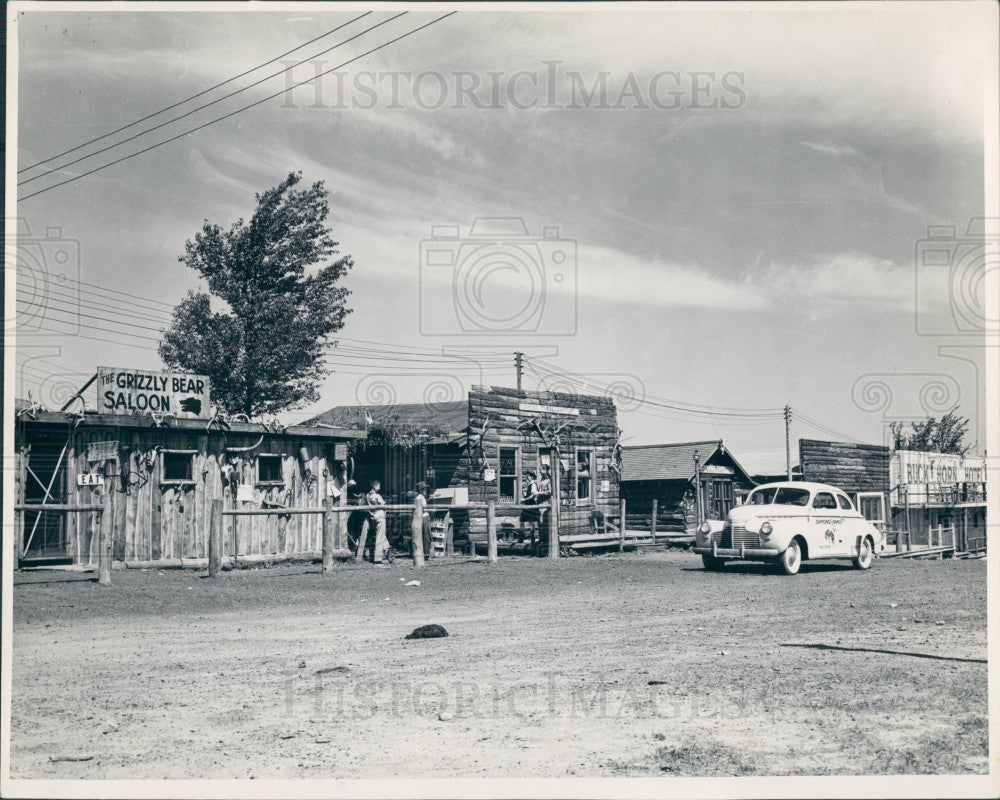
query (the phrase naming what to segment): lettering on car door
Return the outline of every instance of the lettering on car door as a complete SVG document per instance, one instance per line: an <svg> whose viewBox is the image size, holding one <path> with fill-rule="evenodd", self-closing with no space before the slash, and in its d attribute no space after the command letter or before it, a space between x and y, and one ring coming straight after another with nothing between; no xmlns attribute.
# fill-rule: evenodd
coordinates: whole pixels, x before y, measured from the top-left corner
<svg viewBox="0 0 1000 800"><path fill-rule="evenodd" d="M811 516L813 535L817 552L832 555L846 552L849 546L845 539L844 523L845 519L843 510L839 508L833 494L829 492L821 491L814 496Z"/></svg>

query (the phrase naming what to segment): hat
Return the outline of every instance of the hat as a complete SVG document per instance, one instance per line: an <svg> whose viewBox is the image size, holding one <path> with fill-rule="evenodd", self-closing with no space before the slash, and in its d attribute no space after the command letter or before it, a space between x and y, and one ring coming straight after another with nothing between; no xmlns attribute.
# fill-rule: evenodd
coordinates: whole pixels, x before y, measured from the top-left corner
<svg viewBox="0 0 1000 800"><path fill-rule="evenodd" d="M427 489L428 488L428 484L426 482L422 481L418 481L416 484L416 489L421 490Z"/></svg>

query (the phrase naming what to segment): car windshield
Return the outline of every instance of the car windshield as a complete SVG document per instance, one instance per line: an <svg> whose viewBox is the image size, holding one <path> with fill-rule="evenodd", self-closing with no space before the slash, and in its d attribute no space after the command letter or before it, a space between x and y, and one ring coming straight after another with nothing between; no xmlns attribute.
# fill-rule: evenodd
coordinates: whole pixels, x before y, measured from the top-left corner
<svg viewBox="0 0 1000 800"><path fill-rule="evenodd" d="M749 505L764 505L771 504L804 506L808 505L810 494L808 489L787 487L759 489L750 494Z"/></svg>

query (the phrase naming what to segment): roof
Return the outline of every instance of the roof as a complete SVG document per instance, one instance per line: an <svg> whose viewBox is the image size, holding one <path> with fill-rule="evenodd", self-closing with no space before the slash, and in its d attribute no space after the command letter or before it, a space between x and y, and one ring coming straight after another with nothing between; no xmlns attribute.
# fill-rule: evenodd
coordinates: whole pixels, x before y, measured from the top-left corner
<svg viewBox="0 0 1000 800"><path fill-rule="evenodd" d="M392 404L365 406L336 406L306 421L303 425L333 425L357 428L377 426L381 423L401 424L412 428L462 434L467 431L469 423L469 404L466 400L429 403Z"/></svg>
<svg viewBox="0 0 1000 800"><path fill-rule="evenodd" d="M757 489L786 487L790 488L803 489L814 491L825 491L830 489L834 489L841 492L849 493L832 484L828 484L810 481L792 481L782 480L759 485Z"/></svg>
<svg viewBox="0 0 1000 800"><path fill-rule="evenodd" d="M705 464L718 450L725 452L742 473L747 473L725 448L723 440L708 440L683 443L622 447L622 481L663 480L691 480L695 475L694 454L698 454L700 463Z"/></svg>
<svg viewBox="0 0 1000 800"><path fill-rule="evenodd" d="M215 422L209 429L209 420L204 419L168 417L162 429L204 433L225 431L233 433L262 434L299 438L364 439L366 434L364 429L335 426L294 425L276 429L262 423L228 422L224 428ZM43 411L33 413L23 413L18 416L19 423L81 427L112 427L124 429L145 429L158 427L157 421L151 415L115 415L89 412L82 416L69 412Z"/></svg>

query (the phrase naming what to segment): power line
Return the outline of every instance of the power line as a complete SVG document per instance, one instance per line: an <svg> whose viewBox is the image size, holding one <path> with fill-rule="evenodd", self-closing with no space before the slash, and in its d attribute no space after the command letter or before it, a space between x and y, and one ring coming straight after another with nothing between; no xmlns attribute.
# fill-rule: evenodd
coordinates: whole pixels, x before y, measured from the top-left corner
<svg viewBox="0 0 1000 800"><path fill-rule="evenodd" d="M315 80L374 53L457 13L457 11L452 11L384 43L370 50L318 74L306 81L302 81L287 88L231 112L144 148L136 152L119 158L73 177L41 189L19 198L23 201L68 184L112 166L118 164L212 125L269 101L297 87Z"/></svg>
<svg viewBox="0 0 1000 800"><path fill-rule="evenodd" d="M20 181L17 185L20 186L40 179L90 158L113 149L194 114L257 86L283 74L310 60L326 54L337 48L354 40L371 31L408 13L404 11L395 16L387 19L349 38L296 63L292 66L274 73L246 86L151 127L141 132L65 163L37 176Z"/></svg>
<svg viewBox="0 0 1000 800"><path fill-rule="evenodd" d="M366 16L373 12L369 11L294 48L235 76L231 77L197 93L98 137L40 161L34 163L18 171L18 175L31 169L54 160L128 129L147 120L180 106L260 69L328 36ZM68 165L64 165L53 169L61 169Z"/></svg>

